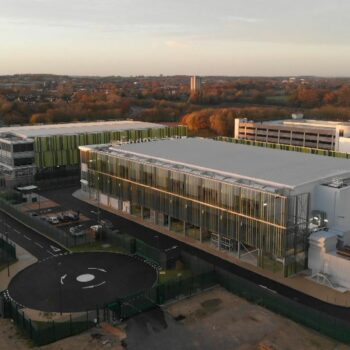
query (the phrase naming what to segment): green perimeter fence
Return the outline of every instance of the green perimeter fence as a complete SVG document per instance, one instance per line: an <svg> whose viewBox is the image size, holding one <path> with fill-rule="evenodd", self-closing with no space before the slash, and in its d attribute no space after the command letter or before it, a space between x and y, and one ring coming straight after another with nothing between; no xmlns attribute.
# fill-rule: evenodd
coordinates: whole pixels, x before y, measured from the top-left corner
<svg viewBox="0 0 350 350"><path fill-rule="evenodd" d="M1 234L0 235L0 257L2 262L3 262L11 260L12 261L17 259L16 252L16 245L9 241L7 237Z"/></svg>
<svg viewBox="0 0 350 350"><path fill-rule="evenodd" d="M4 303L3 310L5 318L11 318L24 336L28 337L35 345L40 346L51 343L64 338L79 334L93 327L96 323L98 317L103 317L103 312L97 309L78 314L70 314L62 316L60 320L48 320L43 317L43 321L37 321L33 320L21 309L12 301L8 301Z"/></svg>
<svg viewBox="0 0 350 350"><path fill-rule="evenodd" d="M127 234L123 234L107 233L106 238L107 241L114 244L114 245L122 248L126 252L130 254L135 254L143 258L149 262L160 266L164 267L166 263L166 257L164 253L156 248L145 243L141 240L135 238Z"/></svg>
<svg viewBox="0 0 350 350"><path fill-rule="evenodd" d="M329 150L325 150L319 149L300 146L296 146L283 144L263 142L259 141L232 138L228 137L220 136L215 138L215 140L238 144L241 144L261 147L266 148L278 149L281 150L298 152L318 155L325 156L350 159L350 153Z"/></svg>
<svg viewBox="0 0 350 350"><path fill-rule="evenodd" d="M262 306L272 311L288 318L300 324L315 330L325 335L345 343L350 343L350 319L347 321L330 315L324 312L300 303L291 299L259 286L252 282L221 269L216 269L216 277L219 284L229 291L249 301ZM350 313L350 308L348 309Z"/></svg>

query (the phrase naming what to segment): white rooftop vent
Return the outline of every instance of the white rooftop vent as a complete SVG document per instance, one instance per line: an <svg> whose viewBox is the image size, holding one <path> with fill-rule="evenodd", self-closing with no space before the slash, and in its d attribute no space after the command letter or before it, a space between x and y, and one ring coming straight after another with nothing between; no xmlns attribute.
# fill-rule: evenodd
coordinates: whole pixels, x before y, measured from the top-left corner
<svg viewBox="0 0 350 350"><path fill-rule="evenodd" d="M296 120L301 119L303 119L304 115L301 113L296 113L292 114L292 119Z"/></svg>

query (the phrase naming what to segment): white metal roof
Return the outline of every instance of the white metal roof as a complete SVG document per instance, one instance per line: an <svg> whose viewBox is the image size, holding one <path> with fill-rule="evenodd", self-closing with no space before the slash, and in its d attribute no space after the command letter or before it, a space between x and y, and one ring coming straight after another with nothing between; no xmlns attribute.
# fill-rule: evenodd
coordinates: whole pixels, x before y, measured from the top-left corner
<svg viewBox="0 0 350 350"><path fill-rule="evenodd" d="M97 122L81 122L73 123L51 124L42 125L24 126L2 127L0 129L0 133L6 132L10 132L22 137L28 137L26 138L40 136L63 135L85 133L90 133L108 131L113 131L137 129L156 128L164 128L164 125L152 123L133 121L101 121Z"/></svg>
<svg viewBox="0 0 350 350"><path fill-rule="evenodd" d="M293 188L320 180L336 177L350 177L350 160L295 152L272 149L217 141L208 139L196 138L172 139L141 143L125 144L113 147L116 151L171 164L180 164L192 168L212 172L226 176L244 179L280 187Z"/></svg>

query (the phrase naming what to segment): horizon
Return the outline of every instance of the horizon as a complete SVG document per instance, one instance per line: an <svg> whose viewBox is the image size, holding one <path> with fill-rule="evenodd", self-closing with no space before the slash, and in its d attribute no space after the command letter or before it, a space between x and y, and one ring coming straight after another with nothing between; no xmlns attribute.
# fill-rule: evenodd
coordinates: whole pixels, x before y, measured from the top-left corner
<svg viewBox="0 0 350 350"><path fill-rule="evenodd" d="M51 0L0 0L3 4L0 16L0 29L2 33L0 59L0 75L27 74L48 74L78 76L157 76L161 74L168 76L181 75L270 77L293 76L350 77L350 10L350 4L345 0L311 0L306 3L300 0L283 3L277 0L270 0L268 5L263 0L237 0L233 3L228 0L223 0L213 8L213 1L183 0L176 2L156 0L149 5L143 0L134 0L132 4L123 0L92 0L87 3L81 0L55 2Z"/></svg>

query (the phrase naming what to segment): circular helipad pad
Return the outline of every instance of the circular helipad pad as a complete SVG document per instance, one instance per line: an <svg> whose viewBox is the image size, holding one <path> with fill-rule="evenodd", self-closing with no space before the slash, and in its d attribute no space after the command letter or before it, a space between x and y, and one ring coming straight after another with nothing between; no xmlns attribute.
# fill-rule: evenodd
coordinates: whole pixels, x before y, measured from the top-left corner
<svg viewBox="0 0 350 350"><path fill-rule="evenodd" d="M24 307L47 312L77 312L90 310L102 307L119 299L151 288L157 280L157 272L153 267L139 259L124 254L90 252L92 253L78 253L55 257L35 263L17 274L11 281L8 290L10 297Z"/></svg>
<svg viewBox="0 0 350 350"><path fill-rule="evenodd" d="M79 282L84 283L89 282L95 279L95 276L91 274L83 274L81 275L80 275L75 279Z"/></svg>

